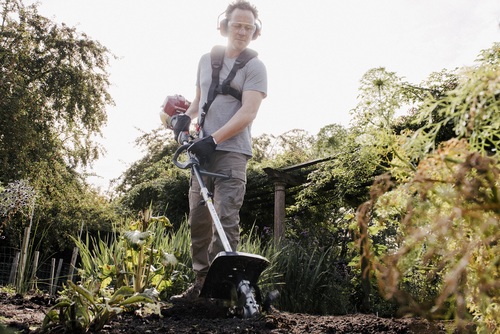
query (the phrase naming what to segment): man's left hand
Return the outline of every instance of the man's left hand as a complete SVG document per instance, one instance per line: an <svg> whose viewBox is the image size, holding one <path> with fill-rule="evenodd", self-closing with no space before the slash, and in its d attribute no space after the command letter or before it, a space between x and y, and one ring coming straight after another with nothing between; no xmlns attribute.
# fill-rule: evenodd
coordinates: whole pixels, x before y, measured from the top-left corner
<svg viewBox="0 0 500 334"><path fill-rule="evenodd" d="M213 137L212 136L208 136L201 139L194 140L196 141L188 147L187 151L193 154L198 158L200 163L202 164L209 161L212 154L215 152L217 145Z"/></svg>

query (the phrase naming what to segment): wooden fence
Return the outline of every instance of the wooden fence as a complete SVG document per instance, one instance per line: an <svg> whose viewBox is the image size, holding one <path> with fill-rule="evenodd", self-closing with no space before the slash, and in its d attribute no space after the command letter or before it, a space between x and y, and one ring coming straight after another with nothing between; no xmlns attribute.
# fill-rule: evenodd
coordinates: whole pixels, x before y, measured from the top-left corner
<svg viewBox="0 0 500 334"><path fill-rule="evenodd" d="M0 285L9 285L16 286L20 278L19 273L24 273L28 279L23 279L28 286L28 291L43 290L51 296L55 296L58 289L62 288L62 284L68 280L74 281L75 277L75 267L78 256L78 248L74 247L70 263L64 263L62 258L51 258L40 264L40 252L36 250L31 257L32 259L24 264L25 267L22 271L20 267L23 263L20 261L22 252L20 250L4 247L0 249L0 268L11 268L8 272L4 270L0 272Z"/></svg>

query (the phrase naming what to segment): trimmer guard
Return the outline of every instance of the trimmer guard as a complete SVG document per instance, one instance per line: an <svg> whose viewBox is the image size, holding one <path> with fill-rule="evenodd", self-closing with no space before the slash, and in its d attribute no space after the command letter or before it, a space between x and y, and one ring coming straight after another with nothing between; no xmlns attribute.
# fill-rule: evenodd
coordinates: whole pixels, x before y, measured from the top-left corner
<svg viewBox="0 0 500 334"><path fill-rule="evenodd" d="M200 297L230 300L232 291L237 288L239 283L243 280L249 281L251 286L256 287L261 273L268 267L269 261L265 258L259 255L240 252L226 252L222 251L216 256L211 265L200 294Z"/></svg>

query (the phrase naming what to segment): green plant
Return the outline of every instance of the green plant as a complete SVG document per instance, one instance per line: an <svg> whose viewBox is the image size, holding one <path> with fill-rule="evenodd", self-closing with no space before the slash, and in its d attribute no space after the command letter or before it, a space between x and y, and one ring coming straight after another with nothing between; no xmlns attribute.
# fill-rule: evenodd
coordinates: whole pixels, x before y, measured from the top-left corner
<svg viewBox="0 0 500 334"><path fill-rule="evenodd" d="M382 290L386 295L397 299L404 305L411 306L411 311L432 317L453 316L460 327L472 317L478 325L478 330L487 333L500 324L500 285L498 284L500 277L499 265L500 261L500 232L498 228L500 217L499 177L500 173L499 165L496 160L471 151L466 141L452 140L440 146L438 150L420 162L418 170L413 178L384 196L384 202L379 203L379 211L383 210L388 203L395 203L394 197L405 197L401 220L401 234L403 238L399 247L391 253L384 254L375 261L381 277L380 281ZM406 283L415 272L415 268L422 272L417 276L423 279L423 286L432 286L437 292L423 303L422 296L416 296L406 288Z"/></svg>
<svg viewBox="0 0 500 334"><path fill-rule="evenodd" d="M349 300L350 290L349 277L346 272L346 268L336 261L335 247L325 248L314 247L306 248L294 242L289 243L281 245L282 249L274 256L272 269L275 274L274 286L278 288L280 295L275 303L279 309L293 312L315 314L344 314L354 310Z"/></svg>
<svg viewBox="0 0 500 334"><path fill-rule="evenodd" d="M20 180L9 183L6 187L1 189L0 194L0 217L5 217L5 221L0 224L0 234L3 229L16 214L20 214L24 226L23 235L20 247L21 251L17 265L17 270L15 278L15 283L16 291L21 294L27 291L29 284L29 278L30 270L34 270L30 266L29 260L33 252L33 240L31 237L32 233L35 204L37 197L37 193L27 180ZM28 223L24 222L27 218Z"/></svg>
<svg viewBox="0 0 500 334"><path fill-rule="evenodd" d="M261 238L260 239L256 232L257 230L256 225L253 225L251 229L246 233L242 234L238 249L239 252L243 252L251 254L256 254L264 257L270 262L268 267L260 274L258 285L261 292L262 299L266 297L268 293L276 291L279 286L283 284L282 280L283 276L279 271L277 259L279 257L280 253L274 245L274 243L264 244Z"/></svg>
<svg viewBox="0 0 500 334"><path fill-rule="evenodd" d="M454 317L459 329L463 329L467 321L474 321L479 333L490 333L500 325L499 245L500 235L498 227L500 207L499 186L500 165L498 151L500 147L500 118L498 96L500 89L500 44L496 43L492 48L481 53L477 65L461 69L451 80L440 74L434 76L445 80L442 85L423 90L421 102L415 105L411 126L401 130L388 145L388 173L377 177L370 191L370 199L358 208L357 216L360 232L358 239L362 277L368 282L373 278L373 270L377 273L380 291L385 297L396 299L404 311L433 318Z"/></svg>
<svg viewBox="0 0 500 334"><path fill-rule="evenodd" d="M166 250L171 244L170 221L165 217L150 217L146 212L141 220L134 221L128 225L128 229L123 231L116 231L104 239L99 236L95 238L87 235L86 242L73 238L81 253L81 267L79 271L81 278L81 284L77 285L68 280L68 287L62 292L57 304L51 309L44 320L43 331L52 333L58 331L65 332L83 333L92 332L100 329L115 315L129 308L138 306L144 303L155 303L158 297L177 287L176 282L184 282L182 275L178 275L175 270L177 266L177 258Z"/></svg>
<svg viewBox="0 0 500 334"><path fill-rule="evenodd" d="M98 286L90 290L81 285L77 285L68 280L69 289L68 287L59 299L57 304L50 309L44 319L40 332L43 333L93 333L101 329L116 315L127 310L126 308L137 307L145 303L154 303L155 299L154 296L143 293L135 293L131 287L124 286L116 290L111 296L107 295L108 290L102 289Z"/></svg>
<svg viewBox="0 0 500 334"><path fill-rule="evenodd" d="M80 250L81 258L81 267L79 271L84 286L93 286L97 281L102 289L110 287L118 289L124 286L132 287L136 293L142 292L146 289L156 289L162 298L184 287L184 282L189 280L189 269L178 261L177 257L186 259L189 252L189 235L186 228L181 228L177 233L172 234L169 219L163 216L157 217L149 217L145 214L145 219L134 221L129 224L125 230L117 231L103 239L99 236L94 238L87 235L85 242L74 238L75 243Z"/></svg>

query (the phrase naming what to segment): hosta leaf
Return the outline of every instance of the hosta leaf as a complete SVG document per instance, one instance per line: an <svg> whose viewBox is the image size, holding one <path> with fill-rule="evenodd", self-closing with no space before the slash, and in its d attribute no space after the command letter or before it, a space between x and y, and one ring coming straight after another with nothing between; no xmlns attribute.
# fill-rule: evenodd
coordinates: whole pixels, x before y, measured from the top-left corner
<svg viewBox="0 0 500 334"><path fill-rule="evenodd" d="M77 285L70 281L68 281L68 284L77 292L82 296L84 297L95 306L94 304L95 304L94 298L92 293L81 285Z"/></svg>
<svg viewBox="0 0 500 334"><path fill-rule="evenodd" d="M139 294L130 297L120 303L121 306L134 304L137 303L143 303L141 302L148 303L154 303L154 300L149 297L146 296L141 294L140 296Z"/></svg>
<svg viewBox="0 0 500 334"><path fill-rule="evenodd" d="M168 253L162 250L161 255L162 253L161 260L162 265L166 266L169 265L175 266L178 262L178 261L175 255L173 254Z"/></svg>
<svg viewBox="0 0 500 334"><path fill-rule="evenodd" d="M123 234L128 243L133 247L141 246L146 243L148 238L150 237L151 233L150 231L141 232L137 230L133 231L127 231Z"/></svg>
<svg viewBox="0 0 500 334"><path fill-rule="evenodd" d="M109 302L111 306L117 303L118 303L126 297L134 294L134 291L132 287L127 286L123 286L116 290L115 292L112 296Z"/></svg>

